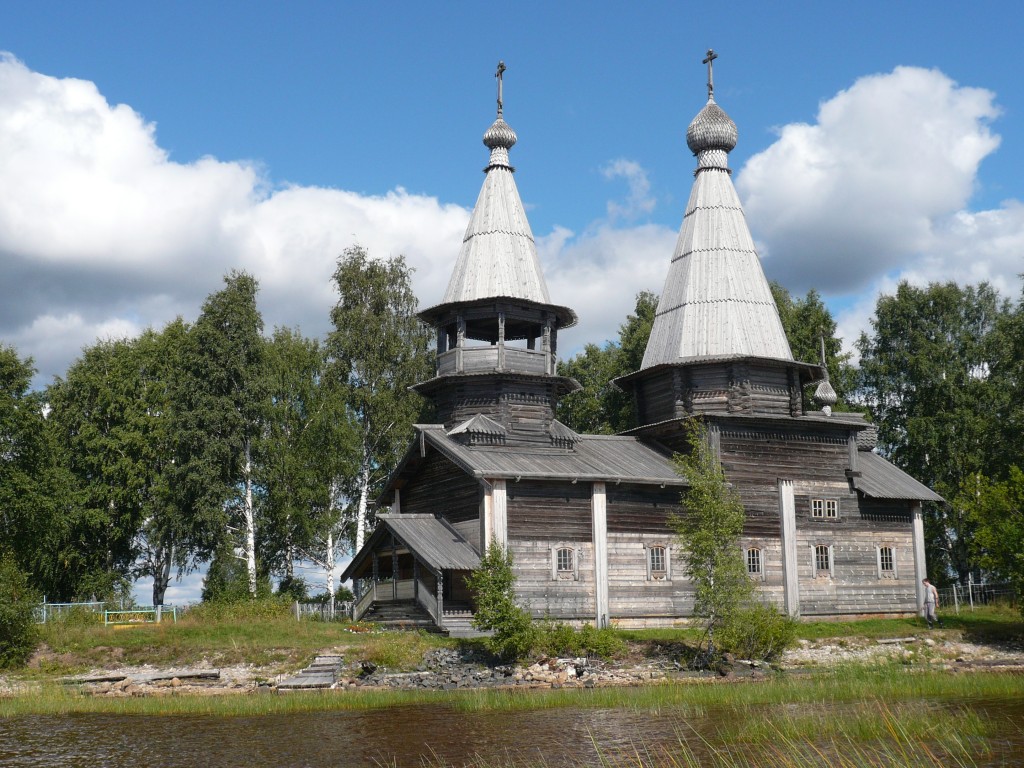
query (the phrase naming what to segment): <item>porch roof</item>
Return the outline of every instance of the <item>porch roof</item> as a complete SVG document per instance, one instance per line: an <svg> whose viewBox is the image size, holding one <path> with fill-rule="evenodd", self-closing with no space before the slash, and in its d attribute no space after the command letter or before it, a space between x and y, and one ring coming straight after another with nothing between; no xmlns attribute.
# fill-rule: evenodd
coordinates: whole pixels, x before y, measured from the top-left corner
<svg viewBox="0 0 1024 768"><path fill-rule="evenodd" d="M443 520L429 514L377 514L378 526L339 578L344 581L361 572L374 549L378 548L390 532L419 560L435 571L446 570L473 570L479 566L480 558L475 548Z"/></svg>
<svg viewBox="0 0 1024 768"><path fill-rule="evenodd" d="M885 499L932 501L940 502L944 500L941 496L890 463L882 457L870 451L860 451L857 457L857 471L852 477L854 488L869 497Z"/></svg>

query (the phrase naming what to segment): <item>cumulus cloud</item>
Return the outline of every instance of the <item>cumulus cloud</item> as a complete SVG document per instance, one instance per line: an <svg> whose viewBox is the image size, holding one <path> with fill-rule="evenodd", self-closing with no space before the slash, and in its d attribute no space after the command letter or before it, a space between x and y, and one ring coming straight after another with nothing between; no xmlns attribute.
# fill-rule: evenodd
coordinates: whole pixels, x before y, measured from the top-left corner
<svg viewBox="0 0 1024 768"><path fill-rule="evenodd" d="M821 104L815 125L792 124L782 127L774 144L748 161L736 180L751 226L760 241L773 276L799 291L814 287L826 293L849 292L865 289L881 276L923 257L943 254L951 218L964 209L974 189L980 162L998 147L1000 139L990 131L989 123L999 115L992 91L961 86L937 70L898 66L892 73L866 76Z"/></svg>
<svg viewBox="0 0 1024 768"><path fill-rule="evenodd" d="M601 168L602 175L609 180L621 178L626 180L628 191L624 202L608 201L607 212L609 220L614 221L618 220L633 221L642 215L651 213L655 209L656 201L650 194L650 183L645 169L635 161L619 158L608 163Z"/></svg>

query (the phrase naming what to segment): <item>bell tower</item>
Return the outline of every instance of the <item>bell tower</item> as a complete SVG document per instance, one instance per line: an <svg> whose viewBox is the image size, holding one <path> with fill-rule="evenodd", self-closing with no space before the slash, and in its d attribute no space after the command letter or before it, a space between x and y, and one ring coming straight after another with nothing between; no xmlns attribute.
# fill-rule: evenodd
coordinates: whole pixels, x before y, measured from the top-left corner
<svg viewBox="0 0 1024 768"><path fill-rule="evenodd" d="M496 119L482 137L490 152L484 180L457 261L442 302L419 313L420 318L437 330L437 368L435 377L415 386L415 390L433 402L437 419L447 430L482 431L490 442L559 442L567 429L553 420L558 398L580 387L573 379L556 375L558 332L575 324L577 317L571 309L551 303L533 237L515 182L508 155L518 136L503 118L503 62L499 62L496 74L498 94Z"/></svg>

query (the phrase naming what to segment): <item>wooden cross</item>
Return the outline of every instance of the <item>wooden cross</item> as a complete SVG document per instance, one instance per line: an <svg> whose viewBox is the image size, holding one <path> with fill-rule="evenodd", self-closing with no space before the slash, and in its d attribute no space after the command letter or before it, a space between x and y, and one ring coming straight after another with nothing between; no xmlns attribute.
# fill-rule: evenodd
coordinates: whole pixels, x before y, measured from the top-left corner
<svg viewBox="0 0 1024 768"><path fill-rule="evenodd" d="M497 87L497 113L500 118L502 116L503 106L502 86L503 82L502 74L507 69L503 61L499 61L495 76L498 82Z"/></svg>
<svg viewBox="0 0 1024 768"><path fill-rule="evenodd" d="M712 63L718 56L712 49L708 49L706 58L701 62L708 65L708 84L707 82L709 100L713 98L713 84Z"/></svg>

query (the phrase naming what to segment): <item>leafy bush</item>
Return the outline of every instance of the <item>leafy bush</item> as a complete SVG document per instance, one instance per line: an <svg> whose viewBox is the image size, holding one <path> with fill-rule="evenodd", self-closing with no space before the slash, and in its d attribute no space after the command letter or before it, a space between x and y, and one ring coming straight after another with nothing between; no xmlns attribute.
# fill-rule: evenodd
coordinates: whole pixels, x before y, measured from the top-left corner
<svg viewBox="0 0 1024 768"><path fill-rule="evenodd" d="M538 641L538 632L529 614L516 604L514 589L515 577L512 567L513 559L510 551L500 545L492 544L481 559L481 565L467 578L467 585L474 595L476 607L473 623L478 629L495 631L488 640L489 650L502 657L513 660L522 658L529 654Z"/></svg>
<svg viewBox="0 0 1024 768"><path fill-rule="evenodd" d="M29 587L27 577L18 567L10 554L4 554L0 560L0 668L24 664L35 649L38 635L34 612L39 597Z"/></svg>
<svg viewBox="0 0 1024 768"><path fill-rule="evenodd" d="M570 657L597 657L607 659L620 655L625 652L626 644L613 629L597 629L593 625L585 624L578 630L565 623L547 622L539 627L535 649L538 653L549 656Z"/></svg>
<svg viewBox="0 0 1024 768"><path fill-rule="evenodd" d="M795 621L772 605L750 602L731 615L720 629L717 638L721 649L729 651L741 658L755 660L772 660L777 658L795 641L797 626Z"/></svg>

